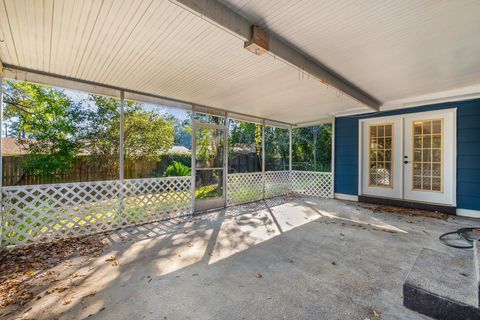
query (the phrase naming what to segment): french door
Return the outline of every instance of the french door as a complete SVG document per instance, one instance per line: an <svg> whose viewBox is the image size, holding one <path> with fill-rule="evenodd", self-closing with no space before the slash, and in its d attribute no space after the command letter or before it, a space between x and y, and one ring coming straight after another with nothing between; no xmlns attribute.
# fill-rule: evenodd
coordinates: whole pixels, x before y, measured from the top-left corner
<svg viewBox="0 0 480 320"><path fill-rule="evenodd" d="M456 147L455 109L444 110L362 120L360 128L361 134L361 194L367 195L409 200L448 205L455 205L455 195L456 183L455 179Z"/></svg>

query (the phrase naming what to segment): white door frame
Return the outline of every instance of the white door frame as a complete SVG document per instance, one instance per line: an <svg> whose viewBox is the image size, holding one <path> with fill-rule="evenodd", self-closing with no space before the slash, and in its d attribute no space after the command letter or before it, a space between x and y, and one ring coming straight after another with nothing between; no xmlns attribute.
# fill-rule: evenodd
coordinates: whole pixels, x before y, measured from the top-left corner
<svg viewBox="0 0 480 320"><path fill-rule="evenodd" d="M401 138L402 142L401 149L398 153L402 154L402 160L405 153L405 144L404 140L405 120L406 118L431 116L433 117L440 114L451 113L453 118L453 127L452 129L453 133L452 158L451 158L453 170L452 175L452 182L453 186L452 191L452 202L448 205L456 206L457 169L457 122L456 118L457 108L450 108L448 109L442 109L431 111L401 114L381 117L372 117L360 119L358 123L358 195L363 195L363 172L364 168L363 157L364 148L363 141L363 130L364 122L372 121L374 119L382 122L386 122L401 118L402 130L402 134ZM403 175L404 170L402 164L402 176L401 199L408 201L416 201L405 199L404 187L405 179Z"/></svg>

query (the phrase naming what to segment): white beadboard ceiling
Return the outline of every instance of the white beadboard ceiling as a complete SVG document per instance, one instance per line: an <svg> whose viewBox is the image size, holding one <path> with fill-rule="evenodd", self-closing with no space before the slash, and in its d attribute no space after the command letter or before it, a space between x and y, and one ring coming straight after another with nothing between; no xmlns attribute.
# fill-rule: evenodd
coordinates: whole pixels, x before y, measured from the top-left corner
<svg viewBox="0 0 480 320"><path fill-rule="evenodd" d="M480 0L370 0L366 1L350 0L304 0L300 1L280 0L220 0L225 4L251 21L291 44L302 52L326 65L387 105L421 96L440 97L442 92L465 88L462 92L480 93Z"/></svg>
<svg viewBox="0 0 480 320"><path fill-rule="evenodd" d="M0 4L0 60L5 64L182 100L218 108L295 124L324 118L336 114L370 110L359 103L269 55L256 56L243 48L243 41L167 0L4 0ZM432 1L404 0L400 1L312 0L295 1L281 0L221 0L225 4L314 59L323 63L384 103L420 96L429 96L438 92L480 85L480 0Z"/></svg>

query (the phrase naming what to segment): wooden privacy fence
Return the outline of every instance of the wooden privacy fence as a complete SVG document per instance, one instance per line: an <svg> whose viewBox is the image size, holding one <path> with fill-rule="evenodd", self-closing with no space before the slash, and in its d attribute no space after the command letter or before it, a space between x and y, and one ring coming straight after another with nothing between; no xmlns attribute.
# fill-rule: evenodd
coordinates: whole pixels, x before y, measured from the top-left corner
<svg viewBox="0 0 480 320"><path fill-rule="evenodd" d="M48 176L35 174L26 170L22 164L25 163L27 155L19 156L2 156L3 164L2 168L3 186L30 185L60 183L80 182L109 180L118 178L118 162L115 163L115 167L107 170L96 161L88 161L88 156L82 156L77 158L72 167L67 173ZM125 162L124 177L127 179L136 179L156 177L162 177L167 167L177 161L187 166L191 166L191 157L190 153L165 153L154 160L144 159L127 159Z"/></svg>

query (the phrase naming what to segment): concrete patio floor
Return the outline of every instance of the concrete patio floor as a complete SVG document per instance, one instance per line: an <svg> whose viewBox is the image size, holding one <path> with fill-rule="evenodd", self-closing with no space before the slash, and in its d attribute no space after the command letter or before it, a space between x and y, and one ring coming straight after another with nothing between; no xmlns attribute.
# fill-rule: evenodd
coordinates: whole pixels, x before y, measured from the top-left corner
<svg viewBox="0 0 480 320"><path fill-rule="evenodd" d="M402 284L420 249L426 247L436 250L451 250L436 240L441 233L463 226L476 224L474 220L456 217L445 220L373 211L356 203L329 199L277 199L234 207L192 217L174 219L118 231L106 236L109 243L101 256L87 259L75 258L56 266L63 274L61 281L75 285L72 290L48 294L24 307L23 316L27 318L45 319L191 319L428 319L402 306Z"/></svg>

